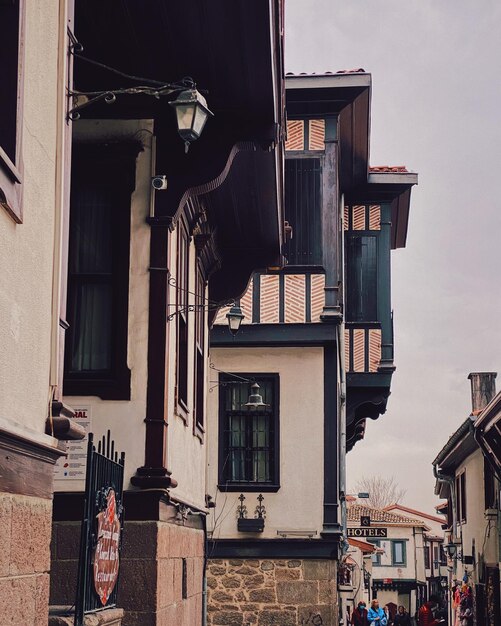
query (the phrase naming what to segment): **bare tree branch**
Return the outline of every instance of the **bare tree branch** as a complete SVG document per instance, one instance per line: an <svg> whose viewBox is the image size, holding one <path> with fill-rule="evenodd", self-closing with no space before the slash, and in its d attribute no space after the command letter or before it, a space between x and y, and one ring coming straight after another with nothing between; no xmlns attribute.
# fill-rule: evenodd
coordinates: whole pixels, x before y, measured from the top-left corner
<svg viewBox="0 0 501 626"><path fill-rule="evenodd" d="M352 493L369 492L369 498L362 501L371 507L381 509L387 506L401 502L406 493L405 489L401 488L395 480L394 476L388 478L377 475L364 477L357 482Z"/></svg>

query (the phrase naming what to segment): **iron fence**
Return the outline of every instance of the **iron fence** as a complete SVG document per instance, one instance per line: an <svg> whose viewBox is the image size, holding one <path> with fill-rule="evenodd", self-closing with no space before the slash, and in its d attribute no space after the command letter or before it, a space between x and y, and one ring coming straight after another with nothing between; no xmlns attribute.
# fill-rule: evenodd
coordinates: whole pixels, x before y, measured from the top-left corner
<svg viewBox="0 0 501 626"><path fill-rule="evenodd" d="M123 524L123 487L125 452L119 455L108 430L107 435L98 442L97 451L94 445L93 434L89 433L88 442L84 510L81 531L75 610L75 626L83 626L84 615L105 609L115 607L118 589L119 565Z"/></svg>

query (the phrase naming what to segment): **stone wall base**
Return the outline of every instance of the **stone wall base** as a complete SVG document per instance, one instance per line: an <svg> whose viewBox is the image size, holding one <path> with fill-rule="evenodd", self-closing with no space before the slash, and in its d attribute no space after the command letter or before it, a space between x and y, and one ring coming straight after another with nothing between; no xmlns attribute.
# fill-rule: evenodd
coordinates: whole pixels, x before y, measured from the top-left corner
<svg viewBox="0 0 501 626"><path fill-rule="evenodd" d="M52 506L51 500L37 497L6 493L0 493L0 624L17 624L25 626L46 626L48 609L50 553L49 549Z"/></svg>
<svg viewBox="0 0 501 626"><path fill-rule="evenodd" d="M338 626L337 562L332 560L234 559L211 559L208 568L208 626L228 626L290 626L307 625Z"/></svg>
<svg viewBox="0 0 501 626"><path fill-rule="evenodd" d="M203 531L164 521L126 521L124 530L117 604L124 609L123 626L200 626L202 614L202 596L204 549L204 536ZM51 605L73 605L75 596L77 563L80 529L80 523L56 521L53 525L51 583Z"/></svg>
<svg viewBox="0 0 501 626"><path fill-rule="evenodd" d="M124 612L122 609L110 609L93 614L87 615L84 618L84 626L121 626ZM74 626L74 615L65 616L59 615L49 615L48 626ZM61 607L51 607L51 609L58 609Z"/></svg>

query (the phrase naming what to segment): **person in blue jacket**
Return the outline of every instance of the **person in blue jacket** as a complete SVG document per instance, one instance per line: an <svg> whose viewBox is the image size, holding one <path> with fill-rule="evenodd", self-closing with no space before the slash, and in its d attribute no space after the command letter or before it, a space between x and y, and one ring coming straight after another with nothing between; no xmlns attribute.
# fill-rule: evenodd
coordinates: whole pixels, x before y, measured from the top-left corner
<svg viewBox="0 0 501 626"><path fill-rule="evenodd" d="M383 609L379 607L379 603L377 599L374 599L371 604L371 607L368 612L367 618L368 622L368 626L372 626L374 623L374 626L387 626L387 618Z"/></svg>

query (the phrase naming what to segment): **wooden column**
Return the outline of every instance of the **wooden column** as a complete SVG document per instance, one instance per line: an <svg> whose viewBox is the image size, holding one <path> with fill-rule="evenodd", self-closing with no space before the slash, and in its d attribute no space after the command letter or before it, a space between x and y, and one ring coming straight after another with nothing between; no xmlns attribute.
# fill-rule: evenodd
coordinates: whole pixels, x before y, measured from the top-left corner
<svg viewBox="0 0 501 626"><path fill-rule="evenodd" d="M169 351L168 346L168 334L167 313L169 269L168 245L171 220L168 216L148 219L151 227L150 256L149 323L148 336L148 372L146 412L145 459L144 466L137 469L136 475L131 478L132 484L142 488L171 488L178 485L167 468L167 399L168 387L167 372Z"/></svg>
<svg viewBox="0 0 501 626"><path fill-rule="evenodd" d="M339 322L342 318L341 295L341 236L339 206L339 198L340 194L338 172L339 165L338 126L338 116L327 118L325 122L325 153L322 177L322 234L323 264L325 271L325 301L321 319L325 322Z"/></svg>

